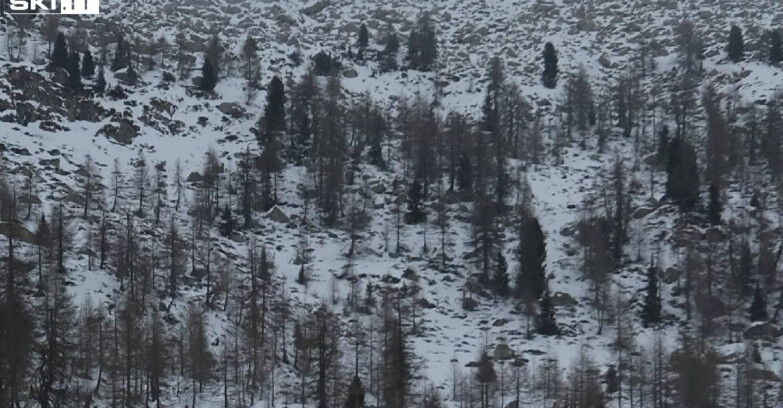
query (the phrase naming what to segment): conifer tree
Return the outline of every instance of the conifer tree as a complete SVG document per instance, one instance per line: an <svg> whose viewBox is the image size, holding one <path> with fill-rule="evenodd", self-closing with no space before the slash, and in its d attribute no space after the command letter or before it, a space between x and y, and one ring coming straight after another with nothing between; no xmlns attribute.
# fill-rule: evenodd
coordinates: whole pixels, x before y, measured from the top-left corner
<svg viewBox="0 0 783 408"><path fill-rule="evenodd" d="M248 102L254 97L256 88L259 88L259 80L261 68L258 55L258 46L256 40L252 37L248 35L242 47L242 65L243 76L246 81L246 90Z"/></svg>
<svg viewBox="0 0 783 408"><path fill-rule="evenodd" d="M519 260L519 269L516 281L516 291L517 295L521 300L526 290L536 299L540 298L544 292L546 285L545 267L546 251L546 246L544 236L537 218L531 214L526 214L523 218L522 225L520 229L520 242L518 254Z"/></svg>
<svg viewBox="0 0 783 408"><path fill-rule="evenodd" d="M227 203L222 212L222 218L220 226L220 234L225 237L229 237L233 233L235 226L234 219L230 207Z"/></svg>
<svg viewBox="0 0 783 408"><path fill-rule="evenodd" d="M760 287L757 282L751 305L749 310L750 318L751 322L763 321L767 320L768 316L766 308L766 301L763 293Z"/></svg>
<svg viewBox="0 0 783 408"><path fill-rule="evenodd" d="M397 60L400 46L397 34L393 26L389 25L384 42L383 58L380 65L383 72L388 72L398 69Z"/></svg>
<svg viewBox="0 0 783 408"><path fill-rule="evenodd" d="M480 408L487 408L491 406L491 401L490 394L491 386L497 379L497 374L494 368L493 362L486 350L482 350L478 363L477 371L475 375L476 380L479 384L480 394Z"/></svg>
<svg viewBox="0 0 783 408"><path fill-rule="evenodd" d="M346 400L343 408L364 408L365 404L365 390L361 380L357 373L353 378L348 388Z"/></svg>
<svg viewBox="0 0 783 408"><path fill-rule="evenodd" d="M105 77L105 70L103 65L99 66L98 76L96 80L94 85L93 90L98 93L101 93L105 91L107 85Z"/></svg>
<svg viewBox="0 0 783 408"><path fill-rule="evenodd" d="M362 23L359 30L357 43L360 49L360 50L365 48L368 46L369 42L369 33L367 27L365 23Z"/></svg>
<svg viewBox="0 0 783 408"><path fill-rule="evenodd" d="M503 251L498 251L494 267L493 282L493 290L499 295L503 297L508 296L510 291L509 285L508 264L502 252Z"/></svg>
<svg viewBox="0 0 783 408"><path fill-rule="evenodd" d="M264 110L264 120L265 132L269 133L286 131L285 105L287 101L283 83L277 75L269 82L266 104Z"/></svg>
<svg viewBox="0 0 783 408"><path fill-rule="evenodd" d="M751 281L753 272L753 263L754 265L753 257L749 243L747 240L743 239L740 245L740 256L738 268L736 268L734 279L734 284L741 296L745 296L749 294Z"/></svg>
<svg viewBox="0 0 783 408"><path fill-rule="evenodd" d="M548 288L545 288L544 292L539 305L540 309L535 320L535 324L537 333L547 336L557 335L559 333L559 329L557 325L554 306Z"/></svg>
<svg viewBox="0 0 783 408"><path fill-rule="evenodd" d="M548 88L555 88L557 83L558 69L558 59L557 52L553 44L548 41L545 45L543 54L544 64L544 69L542 73L542 81L544 86Z"/></svg>
<svg viewBox="0 0 783 408"><path fill-rule="evenodd" d="M699 169L697 163L697 157L693 146L688 142L680 138L674 138L669 144L667 167L666 195L676 203L683 212L687 212L693 209L699 203Z"/></svg>
<svg viewBox="0 0 783 408"><path fill-rule="evenodd" d="M92 78L95 72L95 67L93 59L89 48L84 54L82 60L82 76L87 79Z"/></svg>
<svg viewBox="0 0 783 408"><path fill-rule="evenodd" d="M69 55L65 37L61 31L57 36L52 54L51 61L53 66L56 67L66 69L68 65L68 61Z"/></svg>
<svg viewBox="0 0 783 408"><path fill-rule="evenodd" d="M214 69L210 60L208 57L205 57L202 67L201 71L202 75L200 86L201 90L208 92L212 92L216 85L216 75Z"/></svg>
<svg viewBox="0 0 783 408"><path fill-rule="evenodd" d="M72 51L71 55L69 56L68 61L67 69L69 77L69 81L68 82L70 87L76 89L81 88L82 85L80 63L80 60L78 52Z"/></svg>
<svg viewBox="0 0 783 408"><path fill-rule="evenodd" d="M781 40L780 30L775 29L770 32L770 43L769 60L771 64L777 64L783 61L783 43Z"/></svg>
<svg viewBox="0 0 783 408"><path fill-rule="evenodd" d="M431 22L429 14L425 13L418 20L416 26L411 32L408 44L408 58L411 68L417 70L426 72L431 70L437 56L438 49L437 44L436 31Z"/></svg>
<svg viewBox="0 0 783 408"><path fill-rule="evenodd" d="M426 221L426 213L422 207L423 195L422 186L418 179L414 179L410 187L408 194L408 210L405 216L406 222L409 224L419 224Z"/></svg>
<svg viewBox="0 0 783 408"><path fill-rule="evenodd" d="M470 199L473 191L473 170L470 157L465 151L460 155L456 173L457 185L459 189L460 193L463 197L463 199Z"/></svg>
<svg viewBox="0 0 783 408"><path fill-rule="evenodd" d="M658 280L658 268L653 264L648 268L647 277L647 285L645 291L645 296L642 313L642 318L644 326L647 327L652 324L660 321L661 307L661 303Z"/></svg>
<svg viewBox="0 0 783 408"><path fill-rule="evenodd" d="M113 60L110 67L113 72L116 72L129 66L130 60L130 52L129 45L124 39L123 35L119 34L116 41L116 46Z"/></svg>
<svg viewBox="0 0 783 408"><path fill-rule="evenodd" d="M728 48L727 47L729 59L734 62L738 62L742 60L744 55L744 45L742 32L740 28L736 25L732 25L730 30Z"/></svg>
<svg viewBox="0 0 783 408"><path fill-rule="evenodd" d="M714 225L719 225L721 222L722 204L719 190L715 183L711 183L709 187L708 217L711 224Z"/></svg>

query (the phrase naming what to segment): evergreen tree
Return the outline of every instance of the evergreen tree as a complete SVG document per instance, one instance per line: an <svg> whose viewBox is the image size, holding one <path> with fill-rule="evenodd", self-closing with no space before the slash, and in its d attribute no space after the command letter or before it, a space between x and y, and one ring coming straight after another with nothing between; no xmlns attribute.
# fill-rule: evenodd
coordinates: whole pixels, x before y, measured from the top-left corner
<svg viewBox="0 0 783 408"><path fill-rule="evenodd" d="M365 48L368 46L369 42L369 33L366 24L362 23L360 27L358 37L358 41L357 43L360 49L360 50Z"/></svg>
<svg viewBox="0 0 783 408"><path fill-rule="evenodd" d="M661 300L659 291L658 276L658 268L653 264L648 268L646 292L642 312L642 318L644 326L647 327L652 324L660 321L661 315Z"/></svg>
<svg viewBox="0 0 783 408"><path fill-rule="evenodd" d="M116 72L129 66L130 60L130 52L129 45L124 39L123 35L119 34L116 41L116 46L113 60L110 67L113 72Z"/></svg>
<svg viewBox="0 0 783 408"><path fill-rule="evenodd" d="M235 226L234 218L233 217L230 206L227 204L224 209L222 213L222 220L220 226L220 234L225 237L229 237L233 233Z"/></svg>
<svg viewBox="0 0 783 408"><path fill-rule="evenodd" d="M382 71L387 72L395 70L398 68L397 61L400 44L399 43L399 39L392 25L389 25L384 42L385 45L383 53L383 59L380 65Z"/></svg>
<svg viewBox="0 0 783 408"><path fill-rule="evenodd" d="M268 88L266 103L264 110L264 131L268 133L273 132L280 132L285 131L286 127L285 109L285 105L287 101L283 83L278 76L274 76L270 82Z"/></svg>
<svg viewBox="0 0 783 408"><path fill-rule="evenodd" d="M457 184L458 188L464 199L470 199L473 191L473 170L470 156L464 151L459 158L456 174Z"/></svg>
<svg viewBox="0 0 783 408"><path fill-rule="evenodd" d="M436 32L431 22L429 14L425 13L419 19L416 26L410 33L408 45L408 58L411 68L417 70L426 72L431 70L437 56L437 43Z"/></svg>
<svg viewBox="0 0 783 408"><path fill-rule="evenodd" d="M729 59L734 62L738 62L742 60L744 55L744 48L743 37L741 29L737 25L732 25L730 30L728 48L727 47Z"/></svg>
<svg viewBox="0 0 783 408"><path fill-rule="evenodd" d="M346 400L343 408L364 408L365 404L365 390L361 380L358 375L354 375L352 380L348 388Z"/></svg>
<svg viewBox="0 0 783 408"><path fill-rule="evenodd" d="M95 82L93 89L95 92L100 93L104 92L107 86L107 85L105 77L105 70L103 65L100 65L99 68L98 72L98 76Z"/></svg>
<svg viewBox="0 0 783 408"><path fill-rule="evenodd" d="M544 86L551 89L555 87L557 83L558 69L558 59L557 52L553 44L548 41L545 45L543 54L544 64L544 69L542 73L542 81Z"/></svg>
<svg viewBox="0 0 783 408"><path fill-rule="evenodd" d="M766 301L763 293L760 287L757 282L751 305L749 310L750 318L751 322L766 321L768 317L766 307Z"/></svg>
<svg viewBox="0 0 783 408"><path fill-rule="evenodd" d="M708 219L712 225L717 225L721 223L722 204L719 190L715 183L711 183L709 187Z"/></svg>
<svg viewBox="0 0 783 408"><path fill-rule="evenodd" d="M80 60L78 52L72 51L71 55L69 56L67 69L69 77L69 85L71 88L78 89L82 87L81 73L80 64Z"/></svg>
<svg viewBox="0 0 783 408"><path fill-rule="evenodd" d="M93 77L95 71L95 67L91 52L90 53L89 48L84 54L82 60L82 76L88 79Z"/></svg>
<svg viewBox="0 0 783 408"><path fill-rule="evenodd" d="M771 64L777 64L783 61L783 44L779 30L772 30L770 34L770 43L769 60Z"/></svg>
<svg viewBox="0 0 783 408"><path fill-rule="evenodd" d="M680 138L675 138L669 144L667 167L666 195L670 198L677 204L682 211L687 212L691 210L698 204L699 198L699 169L697 163L697 157L693 146L688 142Z"/></svg>
<svg viewBox="0 0 783 408"><path fill-rule="evenodd" d="M480 408L487 408L491 406L490 393L491 386L497 379L497 374L494 368L493 362L486 350L482 350L478 363L477 371L475 375L476 380L479 384L480 394Z"/></svg>
<svg viewBox="0 0 783 408"><path fill-rule="evenodd" d="M205 57L202 67L202 76L200 84L200 89L207 92L212 92L216 85L216 76L211 62L209 58Z"/></svg>
<svg viewBox="0 0 783 408"><path fill-rule="evenodd" d="M493 288L495 293L503 297L508 296L510 290L509 286L508 265L502 251L498 251L494 267L493 282Z"/></svg>
<svg viewBox="0 0 783 408"><path fill-rule="evenodd" d="M405 216L406 222L409 224L418 224L426 221L426 214L422 207L423 195L422 186L418 179L414 179L413 183L412 183L408 193L408 211Z"/></svg>
<svg viewBox="0 0 783 408"><path fill-rule="evenodd" d="M516 292L518 297L522 299L526 290L536 299L540 298L545 291L546 283L545 269L546 247L544 236L539 223L535 216L529 214L524 216L520 230L520 242L518 255L519 259L519 269L516 281Z"/></svg>
<svg viewBox="0 0 783 408"><path fill-rule="evenodd" d="M52 53L51 62L54 67L62 68L67 70L69 55L65 37L63 33L59 33L56 38L55 43L54 49Z"/></svg>
<svg viewBox="0 0 783 408"><path fill-rule="evenodd" d="M734 284L741 296L745 296L749 294L750 288L750 283L752 278L754 261L750 246L748 241L743 239L740 245L740 256L738 268L736 270L734 278Z"/></svg>
<svg viewBox="0 0 783 408"><path fill-rule="evenodd" d="M539 305L540 309L535 320L536 331L541 335L550 336L559 334L559 328L558 328L555 316L555 311L548 288L544 292Z"/></svg>

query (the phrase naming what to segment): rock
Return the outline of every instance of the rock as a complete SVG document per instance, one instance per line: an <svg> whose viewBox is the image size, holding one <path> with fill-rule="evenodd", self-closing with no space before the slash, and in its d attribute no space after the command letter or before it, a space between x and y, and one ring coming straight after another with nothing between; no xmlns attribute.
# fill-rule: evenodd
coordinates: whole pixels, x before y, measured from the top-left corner
<svg viewBox="0 0 783 408"><path fill-rule="evenodd" d="M135 85L138 80L138 74L135 73L135 71L127 72L129 70L125 69L114 73L114 77L119 81L127 85Z"/></svg>
<svg viewBox="0 0 783 408"><path fill-rule="evenodd" d="M432 309L436 308L436 305L424 298L420 298L418 301L418 303L421 308L428 309Z"/></svg>
<svg viewBox="0 0 783 408"><path fill-rule="evenodd" d="M403 273L402 277L413 282L418 282L419 280L418 274L412 269L410 268L406 268L403 272Z"/></svg>
<svg viewBox="0 0 783 408"><path fill-rule="evenodd" d="M113 139L122 145L127 145L132 143L133 139L138 136L139 128L127 119L121 119L119 124L110 123L106 125L98 131L98 134L102 134L109 138Z"/></svg>
<svg viewBox="0 0 783 408"><path fill-rule="evenodd" d="M552 295L551 301L553 305L558 307L563 306L576 306L578 303L570 294L562 292L557 292Z"/></svg>
<svg viewBox="0 0 783 408"><path fill-rule="evenodd" d="M14 239L30 244L34 244L35 240L34 238L34 234L23 226L17 223L13 226L8 222L0 222L0 235L5 235L7 238L13 227Z"/></svg>
<svg viewBox="0 0 783 408"><path fill-rule="evenodd" d="M561 236L568 237L573 236L575 232L577 227L575 223L570 223L561 228L560 233Z"/></svg>
<svg viewBox="0 0 783 408"><path fill-rule="evenodd" d="M493 358L498 361L505 361L514 359L514 353L512 349L505 343L501 343L496 346L493 352Z"/></svg>
<svg viewBox="0 0 783 408"><path fill-rule="evenodd" d="M306 15L312 17L324 10L324 9L330 5L330 2L326 0L322 0L317 2L312 5L305 8L300 11L301 13Z"/></svg>
<svg viewBox="0 0 783 408"><path fill-rule="evenodd" d="M376 194L381 194L385 192L386 190L386 186L383 182L378 182L373 184L370 187L372 191Z"/></svg>
<svg viewBox="0 0 783 408"><path fill-rule="evenodd" d="M775 341L781 336L781 332L779 328L775 325L771 323L763 323L752 326L745 331L744 336L746 339L753 340L758 340Z"/></svg>
<svg viewBox="0 0 783 408"><path fill-rule="evenodd" d="M478 306L478 302L471 298L467 298L467 297L462 299L462 306L463 310L470 311L471 311L475 310Z"/></svg>
<svg viewBox="0 0 783 408"><path fill-rule="evenodd" d="M60 164L60 159L58 158L54 158L50 159L40 159L39 161L39 165L44 167L48 167L59 168Z"/></svg>
<svg viewBox="0 0 783 408"><path fill-rule="evenodd" d="M188 176L186 180L189 183L195 183L200 182L204 179L203 178L198 172L191 172Z"/></svg>
<svg viewBox="0 0 783 408"><path fill-rule="evenodd" d="M229 238L233 242L237 243L241 243L245 242L245 239L243 234L237 231L233 231Z"/></svg>
<svg viewBox="0 0 783 408"><path fill-rule="evenodd" d="M773 372L769 370L760 368L756 368L754 367L749 370L747 374L749 379L754 380L758 380L774 382L779 382L780 378Z"/></svg>
<svg viewBox="0 0 783 408"><path fill-rule="evenodd" d="M655 211L654 210L654 209L646 207L639 207L633 214L633 218L636 219L640 219L645 217Z"/></svg>
<svg viewBox="0 0 783 408"><path fill-rule="evenodd" d="M607 69L611 67L611 62L607 54L604 53L599 57L598 62L602 67L607 68Z"/></svg>
<svg viewBox="0 0 783 408"><path fill-rule="evenodd" d="M679 269L672 267L668 267L664 272L661 277L662 282L667 284L671 284L675 282L679 279L681 272Z"/></svg>
<svg viewBox="0 0 783 408"><path fill-rule="evenodd" d="M55 72L54 73L53 80L57 83L61 85L67 85L69 80L69 76L67 71L63 68L57 68Z"/></svg>
<svg viewBox="0 0 783 408"><path fill-rule="evenodd" d="M30 122L34 122L38 120L38 115L34 107L31 103L27 102L23 102L16 105L16 117L17 115L16 123L25 126Z"/></svg>
<svg viewBox="0 0 783 408"><path fill-rule="evenodd" d="M355 69L351 68L350 68L343 71L343 77L350 79L358 77L358 73Z"/></svg>
<svg viewBox="0 0 783 408"><path fill-rule="evenodd" d="M224 114L230 116L234 118L241 118L246 112L244 108L237 103L227 102L223 102L217 106L217 109Z"/></svg>
<svg viewBox="0 0 783 408"><path fill-rule="evenodd" d="M717 243L725 241L727 238L727 236L723 229L718 227L711 227L705 232L705 236L706 240L710 243Z"/></svg>
<svg viewBox="0 0 783 408"><path fill-rule="evenodd" d="M274 206L266 215L266 217L273 221L284 224L288 224L290 222L290 218L277 206Z"/></svg>

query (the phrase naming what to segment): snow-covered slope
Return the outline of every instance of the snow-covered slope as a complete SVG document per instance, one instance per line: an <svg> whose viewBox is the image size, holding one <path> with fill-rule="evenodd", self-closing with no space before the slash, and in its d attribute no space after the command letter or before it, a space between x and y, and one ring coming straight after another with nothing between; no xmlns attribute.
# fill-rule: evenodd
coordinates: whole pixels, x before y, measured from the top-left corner
<svg viewBox="0 0 783 408"><path fill-rule="evenodd" d="M611 178L611 163L618 157L628 171L630 207L645 211L632 214L623 264L610 279L614 316L628 315L642 356L650 355L657 337L671 350L685 324L679 278L661 284L666 324L656 330L642 328L638 315L650 259L663 271L682 269L685 246L724 248L725 240L680 245L682 236L708 236L709 228L684 222L672 206L660 204L666 174L649 166L656 144L655 131L673 118L667 113L650 108L636 138L625 138L614 128L605 153L597 153L595 140L554 140L559 131L554 107L562 102L565 78L584 66L596 90L607 95L643 54L650 53L656 65L640 83L651 107L653 95L665 101L678 69L674 29L682 18L691 18L705 42L704 81L746 103L769 100L780 88L783 71L766 63L762 33L783 23L783 3L776 1L643 0L639 1L414 0L232 1L102 0L104 14L94 19L62 19L61 28L72 33L86 28L93 55L115 40L118 29L132 45L164 37L170 45L167 70L172 70L176 33L184 33L186 50L200 61L211 33L218 32L227 54L236 58L247 35L257 37L264 84L274 76L298 78L306 71L311 56L323 50L343 57L342 81L350 100L367 93L394 115L398 99L415 95L439 99L438 115L453 111L480 117L489 59L498 55L505 63L507 77L542 115L547 152L560 148L560 159L527 166L511 159L511 173L526 178L546 239L550 291L558 297L557 317L564 336L525 338L525 317L516 301L476 295L477 309L463 311L466 280L477 268L463 256L471 251L470 203L451 203L448 233L451 264L447 273L438 270L440 236L436 226L402 226L403 255L394 253L395 193L392 187L402 165L395 159L387 172L362 164L356 176L372 192L371 221L361 235L358 253L348 266L349 233L342 228L300 227L304 204L299 193L307 169L287 164L279 182L280 210L291 222L280 222L279 214L257 214L261 225L227 240L213 232L213 240L239 284L246 278L248 244L253 240L269 249L276 265L275 278L290 298L291 305L304 311L339 297L338 311L353 288L349 280L339 278L348 268L361 277L358 285L420 286L419 330L412 338L414 353L421 358L420 376L441 389L451 407L460 406L451 397L453 366L468 374L480 348L504 343L525 360L532 375L551 356L567 367L587 348L602 370L617 362L617 322L605 321L601 331L589 281L582 274L580 248L573 235L576 223L585 215L585 205ZM75 184L86 153L93 157L107 186L115 158L129 175L141 150L151 165L165 163L169 203L164 219L173 218L187 234L190 217L185 210L197 189L190 187L180 212L173 212L174 162L181 161L184 178L202 170L205 153L213 147L229 172L237 169L242 151L260 152L253 130L261 116L266 93L261 90L248 104L236 60L210 99L195 93L190 79L166 83L163 69L140 70L141 84L127 87L128 99L94 98L94 103L71 99L44 65L47 43L35 31L28 34L23 61L12 62L4 46L0 54L0 137L5 169L16 186L24 185L26 168L36 172L37 212L64 202L69 212L75 237L68 266L69 290L78 306L88 297L111 307L124 296L112 270L88 270L83 246L96 221L82 219ZM344 57L354 48L359 25L368 24L373 49L390 23L405 38L421 12L430 12L438 28L439 54L435 72L401 71L382 73L374 61L356 62ZM727 193L724 219L758 223L748 209L753 191L735 182ZM553 42L560 56L561 85L553 90L540 85L541 51L545 42ZM195 278L186 282L169 310L176 320L185 315L188 303L204 301L204 282ZM745 27L747 61L729 64L724 51L729 25ZM299 271L297 246L305 233L312 248L312 282L305 287L295 283ZM226 342L229 317L223 309L208 309L210 342ZM517 224L512 218L503 224L501 236L511 271L516 268ZM155 224L149 216L135 221L145 240L161 239L167 223ZM765 369L777 373L782 369L777 341L763 346ZM280 363L276 391L296 388L297 378L289 364ZM112 224L122 225L125 210L134 210L133 190L128 181L119 212L108 214ZM745 348L733 336L714 341L724 356ZM217 386L199 397L203 406L219 406L224 400ZM37 117L25 124L18 121L20 106L28 104ZM164 406L187 406L190 397L170 394ZM704 119L699 109L691 125L696 139L701 137ZM355 357L346 337L342 357L348 367ZM531 392L522 402L538 407L543 395ZM728 318L748 325L744 310L733 310ZM348 332L357 317L341 313L341 323ZM768 229L779 235L778 217L769 215ZM767 208L777 208L775 193L764 197ZM771 183L766 175L757 175L758 189ZM297 66L289 56L299 51L305 62ZM107 69L110 87L122 81ZM357 318L368 328L375 318L362 315ZM120 129L115 137L106 137L108 126ZM37 218L32 216L24 225L32 232ZM4 44L13 28L4 23ZM505 402L514 398L511 390L505 391Z"/></svg>

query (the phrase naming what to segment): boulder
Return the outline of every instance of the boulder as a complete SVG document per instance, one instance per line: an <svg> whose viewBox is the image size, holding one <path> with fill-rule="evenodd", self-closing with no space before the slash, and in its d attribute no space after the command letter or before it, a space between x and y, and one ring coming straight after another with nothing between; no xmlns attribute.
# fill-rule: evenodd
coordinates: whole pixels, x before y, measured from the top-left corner
<svg viewBox="0 0 783 408"><path fill-rule="evenodd" d="M776 341L781 335L781 330L775 325L771 323L763 323L752 326L745 331L744 336L746 339L753 340L757 340Z"/></svg>
<svg viewBox="0 0 783 408"><path fill-rule="evenodd" d="M633 216L634 219L640 219L645 217L650 214L654 211L654 209L646 207L641 207L634 211Z"/></svg>
<svg viewBox="0 0 783 408"><path fill-rule="evenodd" d="M462 301L462 308L467 311L471 311L475 310L478 306L478 302L475 300L471 298L463 298Z"/></svg>
<svg viewBox="0 0 783 408"><path fill-rule="evenodd" d="M23 226L17 223L13 226L8 222L0 222L0 235L8 236L13 228L14 237L18 240L30 244L34 244L35 240L34 238L34 234Z"/></svg>
<svg viewBox="0 0 783 408"><path fill-rule="evenodd" d="M501 343L496 346L493 352L493 358L497 361L505 361L514 359L514 353L512 349L505 343Z"/></svg>
<svg viewBox="0 0 783 408"><path fill-rule="evenodd" d="M570 294L562 292L557 292L552 295L551 301L553 305L557 307L566 306L576 306L578 303Z"/></svg>
<svg viewBox="0 0 783 408"><path fill-rule="evenodd" d="M747 374L749 379L753 380L757 380L775 382L779 382L780 378L773 372L769 370L760 368L756 368L754 367L749 370Z"/></svg>
<svg viewBox="0 0 783 408"><path fill-rule="evenodd" d="M330 5L330 2L326 0L322 0L317 2L312 5L305 8L301 10L301 13L306 15L312 17L324 10L324 9Z"/></svg>
<svg viewBox="0 0 783 408"><path fill-rule="evenodd" d="M186 180L189 183L197 183L203 180L203 177L197 172L191 172L188 176Z"/></svg>
<svg viewBox="0 0 783 408"><path fill-rule="evenodd" d="M717 243L725 241L727 239L727 235L722 228L716 227L711 227L705 232L705 236L706 240L710 243Z"/></svg>
<svg viewBox="0 0 783 408"><path fill-rule="evenodd" d="M266 217L273 221L284 224L288 224L290 221L290 219L279 207L275 206L266 214Z"/></svg>
<svg viewBox="0 0 783 408"><path fill-rule="evenodd" d="M679 279L681 272L679 269L672 267L668 267L664 272L661 277L662 282L667 284L671 284L675 282Z"/></svg>
<svg viewBox="0 0 783 408"><path fill-rule="evenodd" d="M611 67L611 62L607 54L604 53L599 57L598 62L602 67L607 68L607 69Z"/></svg>
<svg viewBox="0 0 783 408"><path fill-rule="evenodd" d="M122 119L117 123L111 123L106 125L98 131L98 134L102 134L109 138L114 140L122 145L129 145L138 135L139 128L127 119Z"/></svg>
<svg viewBox="0 0 783 408"><path fill-rule="evenodd" d="M217 106L217 109L224 114L230 116L234 118L239 118L243 116L246 112L244 108L237 103L229 102L223 102Z"/></svg>

